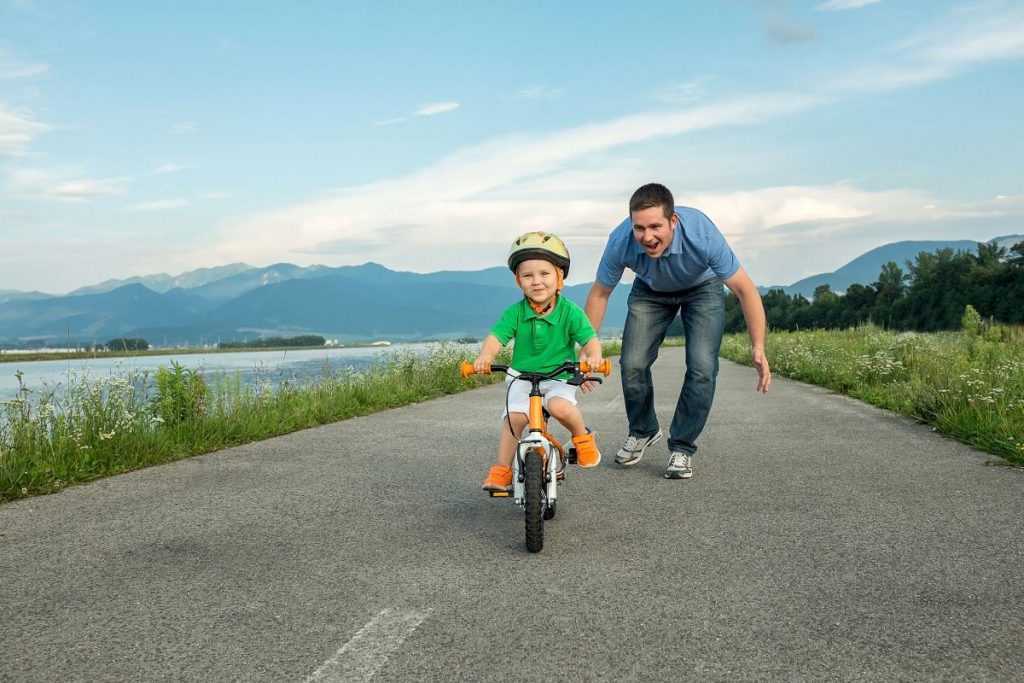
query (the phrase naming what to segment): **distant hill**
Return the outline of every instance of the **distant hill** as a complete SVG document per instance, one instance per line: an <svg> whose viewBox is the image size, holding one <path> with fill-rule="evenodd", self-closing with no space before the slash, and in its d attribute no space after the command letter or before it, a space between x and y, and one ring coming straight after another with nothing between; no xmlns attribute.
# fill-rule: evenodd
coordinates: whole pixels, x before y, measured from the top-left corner
<svg viewBox="0 0 1024 683"><path fill-rule="evenodd" d="M195 344L310 333L344 341L363 341L382 338L405 340L432 338L483 337L504 308L522 296L507 268L497 267L474 271L441 271L424 274L391 270L377 263L338 267L315 266L304 267L284 263L258 268L237 264L188 272L175 276L159 275L103 283L59 297L35 292L0 291L0 340L47 339L54 343L105 341L118 336L142 337L154 344ZM966 240L903 242L884 245L863 254L836 271L805 278L781 289L811 297L819 284L829 284L833 291L842 292L852 283L873 284L885 262L894 261L903 268L921 252L949 248L975 252L979 243ZM613 293L601 332L614 333L623 329L629 286L620 285ZM587 283L566 287L564 294L582 306L591 286ZM1006 248L1024 240L1023 235L1007 235L990 241Z"/></svg>
<svg viewBox="0 0 1024 683"><path fill-rule="evenodd" d="M28 292L24 292L16 290L0 290L0 305L10 302L16 301L33 300L43 299L52 297L52 295L36 291Z"/></svg>
<svg viewBox="0 0 1024 683"><path fill-rule="evenodd" d="M253 268L243 263L233 263L228 265L209 268L201 268L174 276L163 273L122 279L111 279L98 284L80 288L69 293L69 295L98 294L111 291L129 284L140 284L152 291L160 293L166 292L176 288L188 289L201 286Z"/></svg>
<svg viewBox="0 0 1024 683"><path fill-rule="evenodd" d="M348 342L382 338L401 340L484 336L504 308L522 296L507 268L422 274L390 270L377 264L336 268L301 269L284 263L264 269L253 269L192 289L175 288L161 294L135 282L108 292L14 301L0 306L0 339L48 339L56 341L102 342L117 336L142 337L157 345L242 340L263 336L313 333ZM611 299L605 329L620 329L625 317L626 287L619 287ZM583 305L590 284L566 288L565 295ZM231 291L242 291L232 298Z"/></svg>
<svg viewBox="0 0 1024 683"><path fill-rule="evenodd" d="M828 284L834 292L843 292L852 284L870 285L876 281L884 264L891 261L907 272L906 263L915 261L919 252L934 252L945 248L976 253L980 242L969 240L957 241L903 241L884 245L868 251L831 273L823 273L805 278L787 286L763 288L762 289L781 289L788 294L801 294L810 300L815 289L822 284ZM1024 241L1024 235L1009 235L992 239L988 243L993 243L1008 249L1018 242Z"/></svg>
<svg viewBox="0 0 1024 683"><path fill-rule="evenodd" d="M36 300L22 300L0 305L0 338L39 338L104 341L115 336L133 336L133 331L144 325L178 325L187 323L194 318L187 299L157 293L139 284L130 284L110 292L74 296L52 297Z"/></svg>

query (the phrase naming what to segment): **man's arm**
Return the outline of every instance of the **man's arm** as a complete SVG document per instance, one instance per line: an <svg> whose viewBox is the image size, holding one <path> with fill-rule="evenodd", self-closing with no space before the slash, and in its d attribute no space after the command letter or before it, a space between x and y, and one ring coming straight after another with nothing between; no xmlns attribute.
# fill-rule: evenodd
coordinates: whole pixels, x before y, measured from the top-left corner
<svg viewBox="0 0 1024 683"><path fill-rule="evenodd" d="M771 374L769 364L765 354L766 318L761 297L756 287L744 268L740 267L735 274L724 280L725 285L736 295L748 328L751 344L752 361L758 373L758 381L757 390L766 393L771 383Z"/></svg>
<svg viewBox="0 0 1024 683"><path fill-rule="evenodd" d="M599 331L607 310L608 301L613 289L602 285L599 281L595 280L585 302L584 311L596 333Z"/></svg>

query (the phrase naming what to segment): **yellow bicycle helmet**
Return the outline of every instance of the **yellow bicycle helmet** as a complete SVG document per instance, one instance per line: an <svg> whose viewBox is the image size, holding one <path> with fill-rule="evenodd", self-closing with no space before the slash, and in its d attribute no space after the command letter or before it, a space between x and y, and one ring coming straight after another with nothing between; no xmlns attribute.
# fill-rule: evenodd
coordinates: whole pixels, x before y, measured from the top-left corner
<svg viewBox="0 0 1024 683"><path fill-rule="evenodd" d="M561 269L563 278L568 276L570 264L570 257L569 252L562 240L555 235L541 231L530 231L517 238L511 246L508 258L508 267L515 273L519 264L526 260L533 259L542 259L553 263Z"/></svg>

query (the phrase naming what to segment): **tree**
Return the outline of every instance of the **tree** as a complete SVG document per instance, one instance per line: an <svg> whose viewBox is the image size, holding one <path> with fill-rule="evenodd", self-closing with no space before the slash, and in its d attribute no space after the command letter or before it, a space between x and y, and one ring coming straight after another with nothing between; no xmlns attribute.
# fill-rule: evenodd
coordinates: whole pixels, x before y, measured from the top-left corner
<svg viewBox="0 0 1024 683"><path fill-rule="evenodd" d="M947 248L934 252L922 252L918 254L915 263L910 265L911 283L906 296L898 302L895 313L900 326L921 331L950 330L959 328L962 313L968 302L972 275L976 268L977 261L972 254Z"/></svg>
<svg viewBox="0 0 1024 683"><path fill-rule="evenodd" d="M907 291L906 276L895 262L889 261L883 265L878 279L873 285L877 293L875 306L871 317L874 322L885 328L892 327L894 318L894 305Z"/></svg>
<svg viewBox="0 0 1024 683"><path fill-rule="evenodd" d="M108 350L113 351L141 351L148 350L150 345L147 340L140 338L122 338L110 339L105 345Z"/></svg>

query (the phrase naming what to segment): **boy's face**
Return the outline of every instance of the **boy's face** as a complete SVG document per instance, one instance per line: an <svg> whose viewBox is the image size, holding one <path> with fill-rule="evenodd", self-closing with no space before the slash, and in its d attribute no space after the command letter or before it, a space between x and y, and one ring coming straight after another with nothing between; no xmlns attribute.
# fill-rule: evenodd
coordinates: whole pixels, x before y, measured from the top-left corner
<svg viewBox="0 0 1024 683"><path fill-rule="evenodd" d="M634 239L642 246L649 257L656 258L661 257L671 245L674 235L677 219L673 211L670 218L665 216L664 207L656 206L631 213Z"/></svg>
<svg viewBox="0 0 1024 683"><path fill-rule="evenodd" d="M551 299L557 292L557 278L558 266L548 261L540 259L532 259L521 262L516 271L519 284L527 298L536 304L543 304Z"/></svg>

